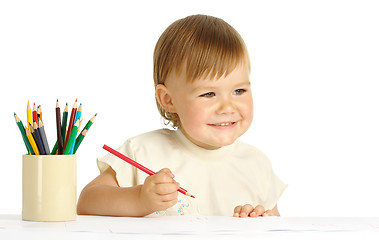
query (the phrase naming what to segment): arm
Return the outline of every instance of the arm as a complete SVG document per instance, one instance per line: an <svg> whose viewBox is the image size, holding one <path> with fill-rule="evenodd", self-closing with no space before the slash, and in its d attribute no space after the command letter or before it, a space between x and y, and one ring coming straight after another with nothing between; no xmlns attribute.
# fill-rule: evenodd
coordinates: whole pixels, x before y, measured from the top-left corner
<svg viewBox="0 0 379 240"><path fill-rule="evenodd" d="M262 217L271 216L280 216L280 214L278 210L277 205L271 210L265 210L263 206L261 205L257 205L254 209L252 205L248 204L247 204L243 206L237 206L235 207L233 216L236 217L253 217L264 216Z"/></svg>
<svg viewBox="0 0 379 240"><path fill-rule="evenodd" d="M131 216L135 217L140 216L145 216L158 210L166 209L174 205L177 201L177 189L179 188L179 184L173 180L173 174L167 169L163 169L154 175L147 177L144 184L131 187L119 187L116 179L116 175L113 169L110 166L109 168L84 187L80 195L77 206L77 213L80 215L97 215L120 216Z"/></svg>

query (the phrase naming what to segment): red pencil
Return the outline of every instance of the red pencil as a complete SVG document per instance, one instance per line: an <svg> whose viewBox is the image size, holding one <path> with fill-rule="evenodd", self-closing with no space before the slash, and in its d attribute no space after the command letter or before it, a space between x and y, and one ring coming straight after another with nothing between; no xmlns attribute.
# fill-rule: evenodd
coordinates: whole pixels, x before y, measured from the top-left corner
<svg viewBox="0 0 379 240"><path fill-rule="evenodd" d="M33 109L32 114L34 122L38 123L37 112L36 107L34 102L33 104Z"/></svg>
<svg viewBox="0 0 379 240"><path fill-rule="evenodd" d="M133 160L129 158L121 153L111 148L106 145L104 145L103 148L112 154L116 156L130 164L139 169L150 175L155 175L156 173ZM188 191L180 187L179 187L178 191L185 195L195 198L195 197L188 192Z"/></svg>

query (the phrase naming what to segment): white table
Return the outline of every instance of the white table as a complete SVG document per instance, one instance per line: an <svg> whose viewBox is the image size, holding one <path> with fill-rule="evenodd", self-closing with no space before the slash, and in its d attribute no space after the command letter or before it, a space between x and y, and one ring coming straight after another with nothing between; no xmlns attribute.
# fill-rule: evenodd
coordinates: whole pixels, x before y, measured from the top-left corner
<svg viewBox="0 0 379 240"><path fill-rule="evenodd" d="M37 240L50 239L78 239L82 240L87 239L177 239L241 239L379 239L379 218L295 218L283 217L251 218L241 219L229 217L217 217L193 216L149 218L106 217L98 216L77 216L77 221L65 222L41 222L23 221L20 215L10 215L0 214L0 240L15 239Z"/></svg>

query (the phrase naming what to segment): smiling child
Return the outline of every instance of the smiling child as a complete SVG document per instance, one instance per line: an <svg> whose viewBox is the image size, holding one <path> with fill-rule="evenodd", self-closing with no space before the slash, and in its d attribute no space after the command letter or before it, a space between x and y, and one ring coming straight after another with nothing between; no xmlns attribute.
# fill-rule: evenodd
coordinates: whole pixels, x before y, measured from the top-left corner
<svg viewBox="0 0 379 240"><path fill-rule="evenodd" d="M235 29L221 19L203 15L194 15L176 21L165 30L157 42L154 53L154 71L155 93L158 109L163 118L171 125L173 129L161 129L131 138L119 147L118 151L152 170L160 170L157 174L150 176L110 154L97 159L100 175L92 181L83 189L78 202L78 214L86 214L120 216L204 215L217 215L241 217L272 216L279 216L277 201L286 187L273 171L270 162L266 156L256 148L237 139L249 129L253 119L253 101L249 76L250 72L250 61L245 43ZM179 182L197 198L191 198L182 194L178 194Z"/></svg>

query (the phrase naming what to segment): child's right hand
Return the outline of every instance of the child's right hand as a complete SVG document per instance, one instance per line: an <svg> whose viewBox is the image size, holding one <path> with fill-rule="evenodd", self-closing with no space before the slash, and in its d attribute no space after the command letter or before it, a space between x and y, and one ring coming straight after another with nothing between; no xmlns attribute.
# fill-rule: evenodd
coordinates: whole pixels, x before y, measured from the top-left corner
<svg viewBox="0 0 379 240"><path fill-rule="evenodd" d="M145 180L144 184L142 185L139 198L140 198L140 201L148 212L153 212L158 211L165 210L173 206L177 203L179 183L174 180L174 176L170 170L166 168L162 169L154 175L148 176Z"/></svg>

